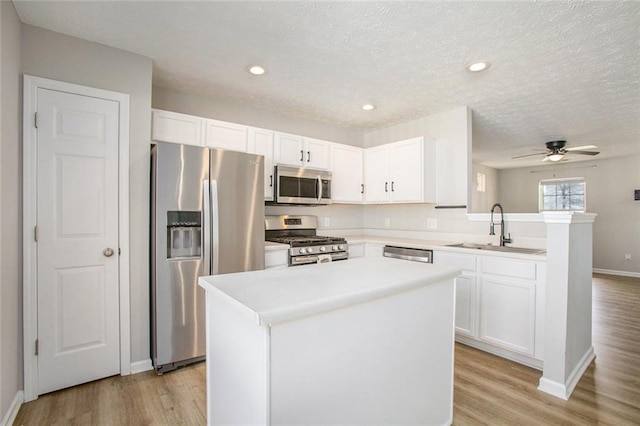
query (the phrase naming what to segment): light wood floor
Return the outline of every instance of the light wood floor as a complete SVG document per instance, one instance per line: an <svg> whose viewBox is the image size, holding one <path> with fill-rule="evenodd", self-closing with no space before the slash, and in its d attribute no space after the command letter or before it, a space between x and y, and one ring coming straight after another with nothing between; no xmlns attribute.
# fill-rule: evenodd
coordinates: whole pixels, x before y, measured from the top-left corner
<svg viewBox="0 0 640 426"><path fill-rule="evenodd" d="M640 279L595 275L594 280L593 325L593 342L597 357L580 381L569 401L564 401L536 390L541 372L456 343L455 368L454 425L589 425L593 424L614 425L640 425ZM124 377L114 377L41 396L38 400L23 405L13 425L203 425L206 418L205 393L205 364L201 363L161 376L150 372Z"/></svg>

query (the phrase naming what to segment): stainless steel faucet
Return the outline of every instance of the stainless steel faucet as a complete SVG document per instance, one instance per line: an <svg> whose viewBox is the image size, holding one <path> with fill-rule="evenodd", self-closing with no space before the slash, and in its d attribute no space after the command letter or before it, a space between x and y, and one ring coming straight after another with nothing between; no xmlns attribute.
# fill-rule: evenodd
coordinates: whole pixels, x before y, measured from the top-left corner
<svg viewBox="0 0 640 426"><path fill-rule="evenodd" d="M500 211L501 219L499 224L501 229L500 232L500 246L505 246L506 243L511 243L512 241L509 233L507 238L504 234L505 230L504 215L502 206L498 203L495 203L491 208L490 235L495 235L495 227L496 223L494 221L494 210L499 207Z"/></svg>

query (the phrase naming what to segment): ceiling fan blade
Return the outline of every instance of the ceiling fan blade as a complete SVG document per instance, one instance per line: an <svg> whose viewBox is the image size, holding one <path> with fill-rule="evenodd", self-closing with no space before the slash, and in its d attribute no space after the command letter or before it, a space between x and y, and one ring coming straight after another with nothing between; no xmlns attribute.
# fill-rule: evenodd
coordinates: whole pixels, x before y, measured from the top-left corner
<svg viewBox="0 0 640 426"><path fill-rule="evenodd" d="M593 151L585 151L577 150L573 150L572 149L571 154L588 155L589 155L593 156L598 154L601 152Z"/></svg>
<svg viewBox="0 0 640 426"><path fill-rule="evenodd" d="M599 147L595 145L583 145L585 146L581 146L565 148L565 151L577 151L584 150L595 149Z"/></svg>
<svg viewBox="0 0 640 426"><path fill-rule="evenodd" d="M529 154L512 157L512 159L516 159L521 158L535 156L546 155L546 152L541 152L539 153Z"/></svg>

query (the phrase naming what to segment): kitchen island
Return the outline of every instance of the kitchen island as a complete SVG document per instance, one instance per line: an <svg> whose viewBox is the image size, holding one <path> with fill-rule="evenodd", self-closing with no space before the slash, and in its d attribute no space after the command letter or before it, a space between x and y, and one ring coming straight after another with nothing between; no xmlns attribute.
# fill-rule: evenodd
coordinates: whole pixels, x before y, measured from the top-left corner
<svg viewBox="0 0 640 426"><path fill-rule="evenodd" d="M200 278L200 284L206 291L207 333L207 424L432 424L443 425L452 423L454 323L454 277L460 273L458 269L387 258L361 258L332 263L213 276Z"/></svg>

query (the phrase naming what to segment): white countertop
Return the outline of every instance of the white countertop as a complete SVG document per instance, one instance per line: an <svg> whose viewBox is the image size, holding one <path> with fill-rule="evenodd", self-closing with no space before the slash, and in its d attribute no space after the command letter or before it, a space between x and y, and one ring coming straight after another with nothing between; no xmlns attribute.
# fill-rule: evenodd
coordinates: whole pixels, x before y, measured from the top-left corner
<svg viewBox="0 0 640 426"><path fill-rule="evenodd" d="M285 268L203 277L199 278L199 284L209 292L234 306L245 315L255 318L258 324L264 325L293 320L389 296L455 277L460 273L459 269L389 258L357 258L345 261Z"/></svg>

